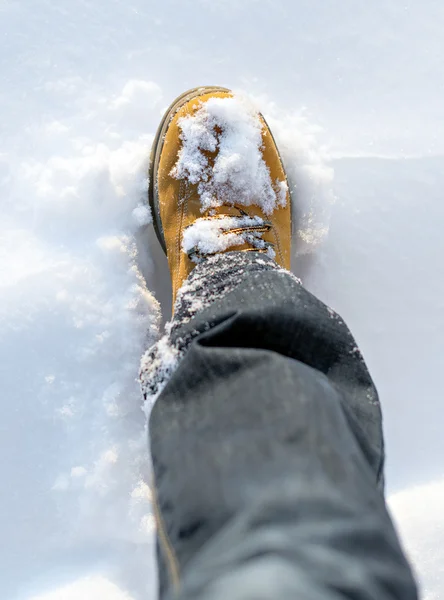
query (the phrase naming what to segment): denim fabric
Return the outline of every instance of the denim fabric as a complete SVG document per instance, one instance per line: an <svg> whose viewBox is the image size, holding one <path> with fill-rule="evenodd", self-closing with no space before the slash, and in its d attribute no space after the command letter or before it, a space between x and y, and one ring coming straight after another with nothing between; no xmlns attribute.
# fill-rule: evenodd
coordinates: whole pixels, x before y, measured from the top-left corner
<svg viewBox="0 0 444 600"><path fill-rule="evenodd" d="M158 530L160 597L193 600L264 600L294 598L308 600L416 600L416 586L388 514L383 495L383 467L384 457L381 412L377 393L357 345L342 319L303 288L299 281L269 259L254 253L227 253L200 263L186 282L175 306L175 316L160 344L145 356L141 378L146 399L155 399L149 426L155 485L155 501Z"/></svg>

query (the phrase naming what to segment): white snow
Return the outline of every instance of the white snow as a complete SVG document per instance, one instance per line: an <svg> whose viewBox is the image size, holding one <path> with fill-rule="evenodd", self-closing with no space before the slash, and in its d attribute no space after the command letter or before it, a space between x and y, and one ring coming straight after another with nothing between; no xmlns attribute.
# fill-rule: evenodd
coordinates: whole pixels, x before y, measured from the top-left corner
<svg viewBox="0 0 444 600"><path fill-rule="evenodd" d="M441 600L444 583L444 567L441 550L444 533L444 523L442 517L442 508L444 504L444 478L431 483L414 486L396 493L391 496L389 504L410 556L418 570L424 591L423 600Z"/></svg>
<svg viewBox="0 0 444 600"><path fill-rule="evenodd" d="M87 577L59 589L55 591L32 597L30 600L95 600L99 599L114 600L130 600L130 596L126 593L119 590L117 586L108 581L104 578L99 576Z"/></svg>
<svg viewBox="0 0 444 600"><path fill-rule="evenodd" d="M188 181L197 186L203 212L223 205L260 206L266 215L271 215L276 208L286 205L288 188L285 181L276 181L274 186L271 180L270 173L261 153L263 127L258 113L246 99L235 96L230 98L212 98L202 103L199 109L192 115L180 118L178 122L181 133L182 145L177 162L171 173L174 178ZM209 154L217 152L213 162Z"/></svg>
<svg viewBox="0 0 444 600"><path fill-rule="evenodd" d="M171 321L166 324L164 335L156 342L158 353L155 358L151 356L148 347L148 352L142 355L140 367L140 378L142 381L146 378L150 378L153 389L149 398L143 404L143 408L147 418L149 417L153 404L164 388L170 377L176 369L178 365L180 357L178 350L169 342L169 335L171 328ZM154 375L154 380L149 376Z"/></svg>
<svg viewBox="0 0 444 600"><path fill-rule="evenodd" d="M199 218L184 230L182 241L182 250L197 262L200 256L206 256L225 251L247 243L253 248L260 250L266 249L265 241L261 238L267 229L264 219L260 217L220 215L207 218ZM275 253L271 246L266 251L274 259Z"/></svg>
<svg viewBox="0 0 444 600"><path fill-rule="evenodd" d="M8 600L154 599L156 586L144 416L136 377L142 350L158 336L158 298L168 318L171 304L166 262L156 243L144 203L149 146L164 108L181 92L196 85L217 84L245 91L268 121L281 150L295 204L295 271L309 288L340 313L353 330L377 384L384 409L388 456L388 488L394 513L429 600L443 598L442 458L444 452L442 387L443 281L437 274L437 257L442 256L444 164L443 45L444 9L442 3L401 1L346 4L326 0L319 12L311 2L248 0L130 2L87 0L81 3L18 0L0 3L0 351L2 414L0 425L0 536L0 596Z"/></svg>

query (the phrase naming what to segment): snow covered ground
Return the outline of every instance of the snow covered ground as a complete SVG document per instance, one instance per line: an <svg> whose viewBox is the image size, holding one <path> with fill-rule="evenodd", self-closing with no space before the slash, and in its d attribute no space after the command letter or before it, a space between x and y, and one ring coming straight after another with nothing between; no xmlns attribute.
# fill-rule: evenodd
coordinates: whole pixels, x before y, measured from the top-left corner
<svg viewBox="0 0 444 600"><path fill-rule="evenodd" d="M443 285L441 273L444 170L444 41L444 5L438 1L324 0L321 8L311 0L32 0L0 0L0 362L2 389L0 432L0 534L0 596L8 600L137 600L154 598L153 525L150 509L149 467L145 444L145 422L136 378L141 350L156 337L161 319L170 313L168 274L144 207L149 146L162 111L177 94L194 85L217 84L244 90L258 102L278 138L296 195L301 234L296 237L294 268L307 286L342 314L356 335L377 384L385 410L390 503L429 600L444 598L444 527L441 514L444 498L441 373L443 369Z"/></svg>

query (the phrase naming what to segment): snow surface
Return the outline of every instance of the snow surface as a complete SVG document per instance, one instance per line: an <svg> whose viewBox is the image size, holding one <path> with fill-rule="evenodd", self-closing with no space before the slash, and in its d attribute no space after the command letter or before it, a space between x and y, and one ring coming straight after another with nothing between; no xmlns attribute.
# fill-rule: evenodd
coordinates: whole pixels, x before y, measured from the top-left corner
<svg viewBox="0 0 444 600"><path fill-rule="evenodd" d="M0 4L0 205L0 360L2 379L2 417L0 427L0 475L3 486L0 503L0 596L9 600L63 600L98 597L108 600L154 598L153 522L150 509L149 468L145 447L145 420L136 378L141 351L158 335L160 299L165 319L172 309L166 263L157 245L144 203L149 145L165 106L188 87L216 84L244 90L262 110L278 141L296 200L295 270L306 286L345 317L356 336L378 386L384 408L388 456L387 468L390 503L424 586L424 599L438 600L444 597L442 507L444 499L442 458L444 454L442 386L443 282L439 269L443 248L444 127L443 4L435 0L382 2L323 1L322 11L310 0L233 0L95 1L3 0Z"/></svg>
<svg viewBox="0 0 444 600"><path fill-rule="evenodd" d="M182 146L176 163L171 173L174 178L196 184L203 212L224 205L259 206L266 215L271 215L275 209L286 205L287 201L288 186L285 180L272 182L269 170L261 153L263 125L260 120L257 110L247 99L239 96L228 98L212 98L202 103L199 109L193 114L180 118L178 124L181 131ZM217 152L213 162L207 154Z"/></svg>

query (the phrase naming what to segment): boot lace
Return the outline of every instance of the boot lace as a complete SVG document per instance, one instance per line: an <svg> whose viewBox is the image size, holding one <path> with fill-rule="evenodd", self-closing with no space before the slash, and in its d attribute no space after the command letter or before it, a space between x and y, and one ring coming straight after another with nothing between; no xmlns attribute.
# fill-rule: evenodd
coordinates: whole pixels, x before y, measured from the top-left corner
<svg viewBox="0 0 444 600"><path fill-rule="evenodd" d="M275 257L274 244L263 239L263 235L272 229L272 223L258 216L251 216L243 209L236 205L232 207L238 211L239 215L222 214L224 213L212 214L210 209L204 217L198 219L184 229L182 247L184 251L193 262L199 262L206 257L214 255L225 251L232 247L248 244L251 247L241 250L245 252L258 252L266 254L273 258Z"/></svg>

